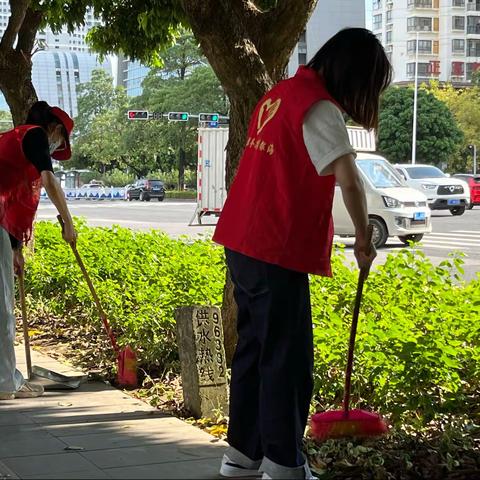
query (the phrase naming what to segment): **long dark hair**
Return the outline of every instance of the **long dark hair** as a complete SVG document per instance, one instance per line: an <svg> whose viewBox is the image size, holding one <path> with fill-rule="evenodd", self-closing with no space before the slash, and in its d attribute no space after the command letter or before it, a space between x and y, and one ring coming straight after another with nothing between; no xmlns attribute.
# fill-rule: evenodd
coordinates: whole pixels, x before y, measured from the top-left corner
<svg viewBox="0 0 480 480"><path fill-rule="evenodd" d="M347 28L339 32L323 45L307 65L321 73L325 81L326 87L329 92L351 118L357 123L368 129L378 127L379 105L380 94L390 85L392 75L392 68L382 45L372 32L363 28Z"/></svg>
<svg viewBox="0 0 480 480"><path fill-rule="evenodd" d="M56 116L51 113L51 106L47 102L43 101L38 101L33 104L28 113L27 118L25 123L28 125L36 125L41 127L47 131L51 125L62 125L62 132L65 138L68 138L68 135L63 125Z"/></svg>

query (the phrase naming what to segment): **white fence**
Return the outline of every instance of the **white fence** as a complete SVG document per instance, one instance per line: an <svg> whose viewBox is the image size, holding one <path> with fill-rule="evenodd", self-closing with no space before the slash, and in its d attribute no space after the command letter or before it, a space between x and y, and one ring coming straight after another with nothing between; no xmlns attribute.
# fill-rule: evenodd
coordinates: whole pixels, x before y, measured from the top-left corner
<svg viewBox="0 0 480 480"><path fill-rule="evenodd" d="M68 200L90 200L94 201L105 200L126 200L126 195L125 188L121 187L117 188L113 187L95 187L93 188L64 188L65 198ZM43 200L49 199L46 191L42 187L40 199Z"/></svg>

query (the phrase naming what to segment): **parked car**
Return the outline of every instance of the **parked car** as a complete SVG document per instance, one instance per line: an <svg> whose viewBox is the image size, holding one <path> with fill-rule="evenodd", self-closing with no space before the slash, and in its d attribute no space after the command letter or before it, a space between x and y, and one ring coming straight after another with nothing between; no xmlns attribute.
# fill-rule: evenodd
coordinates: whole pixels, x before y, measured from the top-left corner
<svg viewBox="0 0 480 480"><path fill-rule="evenodd" d="M143 179L136 182L126 190L126 196L129 201L136 199L143 201L149 201L153 198L163 201L165 197L165 189L164 184L161 180L153 179Z"/></svg>
<svg viewBox="0 0 480 480"><path fill-rule="evenodd" d="M471 209L476 205L480 205L480 175L468 174L455 174L454 177L460 179L464 181L469 185L470 191L470 202L468 208Z"/></svg>
<svg viewBox="0 0 480 480"><path fill-rule="evenodd" d="M383 247L389 236L397 236L406 245L409 241L420 242L425 233L431 232L431 212L427 204L427 197L422 193L407 186L403 180L389 162L381 156L367 153L358 153L356 161L364 183L370 222L373 226L373 242L377 248ZM354 227L343 201L341 188L337 185L335 191L333 214L335 234L345 237L353 237L355 233Z"/></svg>
<svg viewBox="0 0 480 480"><path fill-rule="evenodd" d="M429 207L433 210L449 210L452 215L462 215L470 202L470 193L468 185L461 179L450 177L436 167L424 164L396 164L395 168L405 181L407 185L420 191L427 196Z"/></svg>
<svg viewBox="0 0 480 480"><path fill-rule="evenodd" d="M102 181L92 181L88 183L81 186L78 192L78 198L99 198L105 194L105 187Z"/></svg>

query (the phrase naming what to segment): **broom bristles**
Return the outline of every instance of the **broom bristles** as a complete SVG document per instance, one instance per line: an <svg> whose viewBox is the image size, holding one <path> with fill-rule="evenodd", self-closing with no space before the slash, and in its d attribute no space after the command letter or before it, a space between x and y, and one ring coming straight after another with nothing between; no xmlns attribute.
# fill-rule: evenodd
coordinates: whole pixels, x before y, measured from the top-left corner
<svg viewBox="0 0 480 480"><path fill-rule="evenodd" d="M319 440L323 440L346 437L359 437L380 436L388 432L388 425L379 414L362 410L355 409L347 412L343 410L324 412L313 415L311 421L311 430L314 437Z"/></svg>

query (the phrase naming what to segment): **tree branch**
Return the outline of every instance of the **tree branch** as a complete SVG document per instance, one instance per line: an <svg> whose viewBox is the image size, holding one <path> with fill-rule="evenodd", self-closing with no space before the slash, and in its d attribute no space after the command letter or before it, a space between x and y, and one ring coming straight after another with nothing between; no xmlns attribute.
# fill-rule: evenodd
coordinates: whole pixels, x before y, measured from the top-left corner
<svg viewBox="0 0 480 480"><path fill-rule="evenodd" d="M30 4L30 0L10 0L10 9L11 13L8 24L0 43L0 48L3 52L9 49L12 49L20 29L24 20L27 9Z"/></svg>
<svg viewBox="0 0 480 480"><path fill-rule="evenodd" d="M250 0L235 0L234 2L226 0L181 0L182 7L187 17L196 38L200 43L204 53L229 96L247 91L252 92L259 98L271 84L271 80L263 62L252 39L250 30L258 23L256 19L261 13Z"/></svg>
<svg viewBox="0 0 480 480"><path fill-rule="evenodd" d="M24 20L20 29L18 33L18 42L16 48L17 51L22 52L27 56L31 55L34 46L37 33L42 20L42 12L37 10L33 10L29 7L26 12Z"/></svg>

